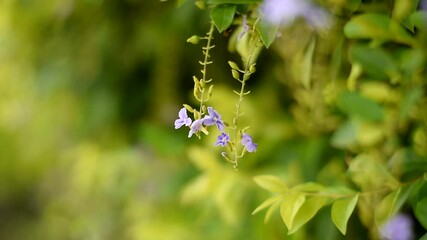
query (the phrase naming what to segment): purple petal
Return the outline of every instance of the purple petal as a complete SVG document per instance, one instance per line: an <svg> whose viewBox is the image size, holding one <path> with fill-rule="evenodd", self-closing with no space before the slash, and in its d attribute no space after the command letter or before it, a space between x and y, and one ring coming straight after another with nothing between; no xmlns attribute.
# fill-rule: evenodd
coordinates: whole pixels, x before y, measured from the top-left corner
<svg viewBox="0 0 427 240"><path fill-rule="evenodd" d="M246 143L245 147L248 152L256 152L257 148L257 144L252 142L251 142L247 144Z"/></svg>
<svg viewBox="0 0 427 240"><path fill-rule="evenodd" d="M186 108L182 108L179 112L179 114L178 114L180 119L184 119L188 118L187 112Z"/></svg>
<svg viewBox="0 0 427 240"><path fill-rule="evenodd" d="M189 138L194 134L198 132L199 132L202 127L202 126L204 119L198 119L200 120L196 120L191 124L189 133L188 138Z"/></svg>
<svg viewBox="0 0 427 240"><path fill-rule="evenodd" d="M213 145L216 146L220 145L224 147L228 142L230 138L228 134L224 133L221 133L217 138L217 140L215 144Z"/></svg>

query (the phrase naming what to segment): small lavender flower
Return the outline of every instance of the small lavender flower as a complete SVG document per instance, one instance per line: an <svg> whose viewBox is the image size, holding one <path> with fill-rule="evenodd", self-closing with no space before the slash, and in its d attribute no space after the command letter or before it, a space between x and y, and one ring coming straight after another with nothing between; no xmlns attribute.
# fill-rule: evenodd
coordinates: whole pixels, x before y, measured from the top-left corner
<svg viewBox="0 0 427 240"><path fill-rule="evenodd" d="M194 134L198 133L201 129L203 127L203 123L205 119L204 118L202 119L196 120L191 124L189 133L188 138L189 138Z"/></svg>
<svg viewBox="0 0 427 240"><path fill-rule="evenodd" d="M175 121L175 129L177 129L184 125L186 126L190 126L192 122L191 118L189 118L187 114L187 110L184 108L182 108L179 112L178 116L180 117Z"/></svg>
<svg viewBox="0 0 427 240"><path fill-rule="evenodd" d="M282 25L286 25L290 24L293 20L299 17L306 19L312 26L320 28L329 25L329 15L322 9L314 5L306 0L265 0L261 7L261 11L264 16L266 20L272 24Z"/></svg>
<svg viewBox="0 0 427 240"><path fill-rule="evenodd" d="M248 152L256 152L257 148L257 144L253 142L251 136L245 133L243 133L241 142L245 147Z"/></svg>
<svg viewBox="0 0 427 240"><path fill-rule="evenodd" d="M221 119L221 115L211 107L207 107L208 113L209 115L204 118L204 122L203 122L206 126L210 126L215 124L220 131L223 132L224 127L225 127L223 122Z"/></svg>
<svg viewBox="0 0 427 240"><path fill-rule="evenodd" d="M222 147L226 146L226 145L228 142L230 138L231 137L227 134L223 132L218 136L216 143L213 145L216 146L221 145Z"/></svg>
<svg viewBox="0 0 427 240"><path fill-rule="evenodd" d="M386 240L411 240L414 238L412 230L413 223L411 218L408 216L404 214L396 214L396 215L383 225L380 230L382 237L381 239Z"/></svg>

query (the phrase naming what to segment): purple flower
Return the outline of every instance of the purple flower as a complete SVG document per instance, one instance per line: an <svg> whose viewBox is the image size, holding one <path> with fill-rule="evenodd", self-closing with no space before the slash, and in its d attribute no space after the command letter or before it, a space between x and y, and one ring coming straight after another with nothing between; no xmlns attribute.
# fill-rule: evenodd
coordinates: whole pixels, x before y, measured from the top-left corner
<svg viewBox="0 0 427 240"><path fill-rule="evenodd" d="M188 117L187 112L185 108L182 108L179 112L178 116L180 117L175 121L175 129L177 129L184 125L186 126L190 126L192 122L191 118Z"/></svg>
<svg viewBox="0 0 427 240"><path fill-rule="evenodd" d="M257 148L257 144L253 142L251 136L245 133L243 133L241 142L245 147L248 152L256 152Z"/></svg>
<svg viewBox="0 0 427 240"><path fill-rule="evenodd" d="M266 20L272 24L289 25L295 18L301 17L308 21L312 26L317 27L323 27L329 25L329 15L325 11L306 0L265 0L261 7L261 11L264 16Z"/></svg>
<svg viewBox="0 0 427 240"><path fill-rule="evenodd" d="M231 137L227 134L223 132L218 136L216 143L213 145L216 146L221 145L222 147L226 146L226 145L228 142L230 138Z"/></svg>
<svg viewBox="0 0 427 240"><path fill-rule="evenodd" d="M412 230L413 223L411 218L407 215L403 214L396 214L396 215L383 225L380 230L382 237L381 239L386 240L410 240L414 238L414 236Z"/></svg>
<svg viewBox="0 0 427 240"><path fill-rule="evenodd" d="M216 111L211 107L207 107L208 112L209 116L206 116L203 123L207 126L210 126L215 124L222 133L224 128L225 127L223 122L221 119L221 115L219 115L217 111Z"/></svg>
<svg viewBox="0 0 427 240"><path fill-rule="evenodd" d="M191 124L189 133L188 138L189 138L194 134L199 132L203 126L204 118L202 119L196 120Z"/></svg>

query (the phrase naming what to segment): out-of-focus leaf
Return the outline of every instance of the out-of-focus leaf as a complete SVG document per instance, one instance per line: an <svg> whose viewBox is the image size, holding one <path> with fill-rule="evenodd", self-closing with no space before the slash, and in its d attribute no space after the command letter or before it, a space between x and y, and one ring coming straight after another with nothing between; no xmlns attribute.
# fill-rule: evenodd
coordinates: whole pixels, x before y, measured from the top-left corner
<svg viewBox="0 0 427 240"><path fill-rule="evenodd" d="M295 217L293 221L292 228L290 229L289 230L288 234L292 234L296 232L301 227L311 219L313 218L320 208L321 209L325 204L325 197L321 196L314 196L305 201L303 205L300 208Z"/></svg>
<svg viewBox="0 0 427 240"><path fill-rule="evenodd" d="M382 161L375 156L373 156L366 154L359 154L357 157L351 160L348 171L353 182L354 182L364 191L368 191L374 189L379 189L383 187L388 187L392 189L397 188L400 184L390 173L386 168Z"/></svg>
<svg viewBox="0 0 427 240"><path fill-rule="evenodd" d="M413 43L413 38L395 21L391 19L386 15L379 14L375 13L365 13L352 18L344 27L344 32L347 38L364 39L373 39L379 41L388 41L390 40L405 44L412 45Z"/></svg>
<svg viewBox="0 0 427 240"><path fill-rule="evenodd" d="M394 0L394 5L392 13L392 18L395 19L400 22L413 32L414 29L414 24L409 21L408 22L408 18L417 8L419 0L396 0L395 2Z"/></svg>
<svg viewBox="0 0 427 240"><path fill-rule="evenodd" d="M415 215L418 220L425 229L427 229L427 198L423 198L423 199L419 201L416 205L415 210Z"/></svg>
<svg viewBox="0 0 427 240"><path fill-rule="evenodd" d="M208 3L211 4L245 4L258 3L262 1L263 0L208 0Z"/></svg>
<svg viewBox="0 0 427 240"><path fill-rule="evenodd" d="M352 14L360 7L362 0L349 0L348 2L347 0L346 9L347 9L349 14Z"/></svg>
<svg viewBox="0 0 427 240"><path fill-rule="evenodd" d="M235 5L222 4L217 6L211 11L210 15L213 21L219 32L222 32L228 28L231 24L233 20L236 8L236 5Z"/></svg>
<svg viewBox="0 0 427 240"><path fill-rule="evenodd" d="M422 88L413 88L406 94L404 96L401 102L400 101L400 106L399 117L401 120L405 120L408 116L410 112L410 111L416 104L418 100L422 97L423 93L423 92Z"/></svg>
<svg viewBox="0 0 427 240"><path fill-rule="evenodd" d="M418 190L418 194L417 198L420 199L427 198L427 181L424 181Z"/></svg>
<svg viewBox="0 0 427 240"><path fill-rule="evenodd" d="M339 95L337 104L340 109L344 112L353 117L359 118L363 120L374 121L381 121L384 117L384 109L379 105L371 100L364 97L354 92L344 92Z"/></svg>
<svg viewBox="0 0 427 240"><path fill-rule="evenodd" d="M412 183L411 185L407 186L403 188L399 188L386 196L377 207L375 210L375 221L377 225L377 226L381 226L389 219L398 212L401 207L405 202L409 196L410 193L413 187Z"/></svg>
<svg viewBox="0 0 427 240"><path fill-rule="evenodd" d="M357 128L356 126L353 122L349 121L340 126L334 133L332 136L331 141L332 146L339 148L347 148L357 143Z"/></svg>
<svg viewBox="0 0 427 240"><path fill-rule="evenodd" d="M426 30L427 28L427 11L417 11L410 16L409 20L411 24L415 26L415 27L419 29Z"/></svg>
<svg viewBox="0 0 427 240"><path fill-rule="evenodd" d="M345 235L347 227L347 223L356 205L358 198L359 194L357 194L352 197L340 199L334 202L332 206L331 213L331 217L333 222L336 226L341 232L341 233Z"/></svg>
<svg viewBox="0 0 427 240"><path fill-rule="evenodd" d="M427 240L427 233L423 235L419 240Z"/></svg>
<svg viewBox="0 0 427 240"><path fill-rule="evenodd" d="M288 188L284 182L277 177L272 175L261 175L253 178L254 180L259 186L268 191L276 193L282 193L288 190Z"/></svg>
<svg viewBox="0 0 427 240"><path fill-rule="evenodd" d="M280 207L281 203L281 201L278 201L276 202L272 205L270 207L267 211L265 215L264 222L265 224L270 219L274 211Z"/></svg>
<svg viewBox="0 0 427 240"><path fill-rule="evenodd" d="M318 183L313 182L310 182L302 184L296 186L292 188L293 191L306 192L306 193L311 192L319 192L325 190L325 187L322 185Z"/></svg>
<svg viewBox="0 0 427 240"><path fill-rule="evenodd" d="M272 205L281 200L282 196L281 195L277 196L271 197L266 200L257 207L252 213L252 215L253 215Z"/></svg>
<svg viewBox="0 0 427 240"><path fill-rule="evenodd" d="M407 77L408 79L412 79L412 76L419 71L423 66L425 62L425 57L423 53L417 49L413 48L415 49L406 49L400 54L399 59L399 64L402 71ZM427 18L426 20L426 26L427 24Z"/></svg>
<svg viewBox="0 0 427 240"><path fill-rule="evenodd" d="M357 137L357 141L360 146L367 147L373 146L381 142L384 138L384 131L381 126L382 125L368 122L363 122L358 125Z"/></svg>
<svg viewBox="0 0 427 240"><path fill-rule="evenodd" d="M286 225L289 230L292 229L294 219L297 213L306 200L305 195L305 194L298 192L291 192L293 193L285 194L283 195L283 199L282 201L280 210L281 216Z"/></svg>
<svg viewBox="0 0 427 240"><path fill-rule="evenodd" d="M374 78L385 79L389 78L393 80L397 79L399 76L398 68L394 60L390 55L380 48L375 48L363 46L355 46L350 49L351 61L354 63L358 63L362 66L363 70Z"/></svg>
<svg viewBox="0 0 427 240"><path fill-rule="evenodd" d="M279 25L272 24L262 19L261 19L257 26L256 27L260 35L262 41L265 47L268 48L273 42L275 40L279 29Z"/></svg>
<svg viewBox="0 0 427 240"><path fill-rule="evenodd" d="M313 60L313 55L315 48L316 43L316 39L313 37L310 41L308 48L307 48L303 57L301 66L300 70L300 74L301 82L304 87L308 89L310 87L311 81L311 76Z"/></svg>

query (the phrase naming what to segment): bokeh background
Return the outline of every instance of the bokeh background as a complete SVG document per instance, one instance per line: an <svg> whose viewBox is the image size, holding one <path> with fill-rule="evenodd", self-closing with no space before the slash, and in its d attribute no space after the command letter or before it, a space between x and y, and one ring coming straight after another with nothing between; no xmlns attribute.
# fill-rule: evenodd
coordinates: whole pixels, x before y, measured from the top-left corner
<svg viewBox="0 0 427 240"><path fill-rule="evenodd" d="M0 239L127 239L131 240L268 239L344 239L330 220L330 207L321 210L311 222L295 235L288 236L278 213L274 213L270 222L264 224L264 214L251 215L252 211L270 195L255 185L251 177L261 174L272 174L287 180L290 185L308 181L316 181L326 184L345 184L345 152L331 146L330 138L341 117L331 114L323 95L330 78L344 79L350 71L350 65L337 66L344 72L328 72L330 55L342 41L342 30L338 27L326 33L320 33L313 77L313 86L309 91L292 78L305 71L305 66L293 65L292 59L302 58L313 31L304 25L285 33L288 38L280 38L270 50L262 52L258 60L256 73L248 83L248 90L253 91L243 102L244 117L241 124L251 126L250 132L259 146L256 154L247 154L236 171L220 157L221 149L212 147L217 134L211 134L201 140L187 138L186 129L175 130L173 123L183 103L196 104L192 96L193 76L201 71L198 62L202 57L201 46L186 43L186 39L195 34L202 35L209 29L208 11L199 11L190 0L178 7L176 1L136 0L2 0L0 4ZM236 97L231 90L240 86L230 76L227 60L240 61L238 54L228 52L229 35L216 33L210 76L214 78L215 89L210 103L227 119L232 119ZM351 217L347 239L367 239L367 231L356 217ZM368 126L366 144L377 144L369 133L376 126ZM424 141L419 139L420 152L425 151ZM345 17L336 23L342 27Z"/></svg>

